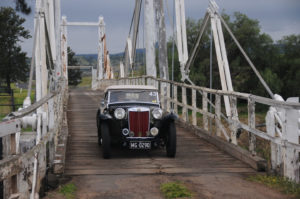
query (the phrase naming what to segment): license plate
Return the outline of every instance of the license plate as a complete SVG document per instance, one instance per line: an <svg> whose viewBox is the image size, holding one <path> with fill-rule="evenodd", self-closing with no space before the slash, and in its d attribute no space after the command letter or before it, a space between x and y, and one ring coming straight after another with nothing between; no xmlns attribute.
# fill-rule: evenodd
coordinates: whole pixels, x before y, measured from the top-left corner
<svg viewBox="0 0 300 199"><path fill-rule="evenodd" d="M151 142L143 141L131 141L129 144L129 148L132 149L151 149Z"/></svg>

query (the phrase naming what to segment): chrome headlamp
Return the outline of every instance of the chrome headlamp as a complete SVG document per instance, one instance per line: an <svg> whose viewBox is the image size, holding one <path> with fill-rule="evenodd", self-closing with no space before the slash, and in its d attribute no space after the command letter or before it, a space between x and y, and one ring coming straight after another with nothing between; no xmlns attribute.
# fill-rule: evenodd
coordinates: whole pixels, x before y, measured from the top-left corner
<svg viewBox="0 0 300 199"><path fill-rule="evenodd" d="M118 108L114 111L114 115L116 119L121 119L125 118L125 110L122 108Z"/></svg>
<svg viewBox="0 0 300 199"><path fill-rule="evenodd" d="M150 129L150 134L155 137L156 136L157 136L159 131L158 128L154 127Z"/></svg>
<svg viewBox="0 0 300 199"><path fill-rule="evenodd" d="M153 117L156 119L161 119L162 117L162 110L159 108L155 108L152 112Z"/></svg>

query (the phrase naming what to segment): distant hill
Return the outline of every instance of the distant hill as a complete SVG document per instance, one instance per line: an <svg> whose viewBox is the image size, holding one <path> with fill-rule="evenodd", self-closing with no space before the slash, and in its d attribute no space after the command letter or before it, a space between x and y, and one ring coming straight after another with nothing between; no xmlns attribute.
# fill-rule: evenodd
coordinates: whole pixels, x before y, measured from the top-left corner
<svg viewBox="0 0 300 199"><path fill-rule="evenodd" d="M78 54L74 56L77 58L79 62L79 65L84 66L92 66L96 67L97 63L97 59L98 55L96 54ZM118 73L119 71L119 65L121 60L123 60L124 55L124 51L120 53L110 54L110 57L111 65L113 69L113 71ZM136 52L136 66L135 70L139 71L145 64L145 49L137 49Z"/></svg>

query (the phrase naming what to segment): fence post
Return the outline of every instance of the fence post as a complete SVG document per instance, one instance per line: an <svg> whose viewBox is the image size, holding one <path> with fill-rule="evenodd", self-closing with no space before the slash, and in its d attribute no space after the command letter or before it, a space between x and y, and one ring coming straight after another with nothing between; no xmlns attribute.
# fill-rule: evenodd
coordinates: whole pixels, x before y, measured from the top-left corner
<svg viewBox="0 0 300 199"><path fill-rule="evenodd" d="M218 94L216 94L215 97L215 118L216 130L216 134L217 136L221 136L221 96Z"/></svg>
<svg viewBox="0 0 300 199"><path fill-rule="evenodd" d="M237 112L237 98L235 97L231 97L230 103L231 107L231 117L232 121L231 126L231 142L236 145L237 145L237 140L236 136L237 130L237 123L238 119Z"/></svg>
<svg viewBox="0 0 300 199"><path fill-rule="evenodd" d="M8 156L10 155L10 151L11 137L12 136L8 135L4 137L2 137L2 142L3 150L2 148L3 154L3 159L4 159ZM9 198L12 193L11 184L11 178L10 178L3 180L3 194L4 198Z"/></svg>
<svg viewBox="0 0 300 199"><path fill-rule="evenodd" d="M178 108L177 104L178 100L177 93L177 86L175 85L173 85L173 99L174 101L173 106L174 112L178 114Z"/></svg>
<svg viewBox="0 0 300 199"><path fill-rule="evenodd" d="M8 135L4 137L2 137L2 145L3 159L4 159L7 157L14 155L19 154L19 144L21 128L20 124L16 124L16 133ZM18 192L17 188L17 175L15 175L7 179L3 180L3 194L4 198L8 198L13 194L14 194Z"/></svg>
<svg viewBox="0 0 300 199"><path fill-rule="evenodd" d="M157 88L159 88L159 81L158 81L155 79L153 79L154 83L154 86Z"/></svg>
<svg viewBox="0 0 300 199"><path fill-rule="evenodd" d="M271 166L272 170L279 171L283 176L283 174L280 168L282 165L281 146L275 143L271 142L270 141L271 149ZM275 115L276 111L274 107L270 107L269 111L267 112L266 119L266 128L267 134L271 136L272 137L276 137L275 122Z"/></svg>
<svg viewBox="0 0 300 199"><path fill-rule="evenodd" d="M203 116L203 125L204 129L208 131L208 115L207 117L208 107L207 94L208 93L203 91L202 96L202 108L204 113Z"/></svg>
<svg viewBox="0 0 300 199"><path fill-rule="evenodd" d="M187 121L187 109L185 105L187 104L186 88L187 87L182 87L182 105L183 103L182 110L182 117L185 122Z"/></svg>
<svg viewBox="0 0 300 199"><path fill-rule="evenodd" d="M167 106L166 108L169 113L170 111L170 102L171 104L170 97L170 83L166 83L167 85L167 98L166 102Z"/></svg>
<svg viewBox="0 0 300 199"><path fill-rule="evenodd" d="M195 109L197 108L196 103L196 90L194 89L192 89L192 106L194 109L192 111L192 124L196 126L197 126L197 117L196 115L197 113Z"/></svg>
<svg viewBox="0 0 300 199"><path fill-rule="evenodd" d="M286 117L283 123L285 130L284 132L283 130L283 138L285 138L285 142L291 142L289 143L299 144L299 126L300 110L292 109L285 109L285 117ZM283 154L284 168L283 167L284 176L294 181L299 182L299 151L296 150L290 146L286 144L285 144L283 148L284 150ZM298 104L298 99L297 102Z"/></svg>
<svg viewBox="0 0 300 199"><path fill-rule="evenodd" d="M165 87L165 83L164 82L160 82L160 92L161 104L161 108L163 109L167 108L165 106L165 92L164 91Z"/></svg>
<svg viewBox="0 0 300 199"><path fill-rule="evenodd" d="M255 102L250 98L248 98L248 123L249 127L255 129L256 125L255 118ZM251 155L256 155L256 136L249 132L248 134L249 136L249 151L253 154Z"/></svg>
<svg viewBox="0 0 300 199"><path fill-rule="evenodd" d="M10 95L11 93L11 100L13 111L16 111L15 103L14 96L14 92L11 88L10 93L11 91Z"/></svg>

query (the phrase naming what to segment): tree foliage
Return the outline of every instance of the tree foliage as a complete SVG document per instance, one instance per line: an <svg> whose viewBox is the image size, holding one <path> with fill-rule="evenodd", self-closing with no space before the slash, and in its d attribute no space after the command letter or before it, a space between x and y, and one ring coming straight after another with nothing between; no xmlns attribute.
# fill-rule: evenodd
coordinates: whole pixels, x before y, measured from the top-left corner
<svg viewBox="0 0 300 199"><path fill-rule="evenodd" d="M299 86L300 74L300 34L296 35L294 35L286 36L282 39L278 41L278 47L279 47L281 51L280 53L280 57L278 66L276 70L277 74L282 74L281 78L284 84L284 88L281 93L285 96L296 96L300 97L300 90Z"/></svg>
<svg viewBox="0 0 300 199"><path fill-rule="evenodd" d="M68 73L68 79L69 85L71 85L75 86L81 83L82 75L81 77L82 73L79 69L74 69L70 70L69 68ZM75 51L74 53L70 47L69 46L67 50L68 52L68 65L71 66L76 66L78 65L78 61L75 57Z"/></svg>
<svg viewBox="0 0 300 199"><path fill-rule="evenodd" d="M296 96L300 96L300 88L297 89L297 82L300 78L300 60L299 56L300 48L300 35L295 35L287 36L278 42L274 42L269 35L261 32L261 28L257 20L251 19L244 14L236 12L232 17L223 13L222 16L264 79L274 93L279 93L285 97ZM267 93L244 57L224 27L223 29L224 37L233 85L235 91L251 93L258 95L269 97ZM190 78L196 85L209 87L210 43L210 25L208 25L200 43L200 49L197 53L194 63L190 66ZM187 39L189 52L191 52L198 36L202 19L197 21L192 19L187 19L186 25L187 27ZM214 43L213 46L213 88L217 89L221 89L220 77L215 52ZM177 50L175 50L174 77L174 81L180 81L181 76L180 74ZM171 63L172 44L170 39L168 46L168 54L169 63ZM171 73L171 68L168 69Z"/></svg>
<svg viewBox="0 0 300 199"><path fill-rule="evenodd" d="M15 0L16 2L16 10L21 12L27 15L31 13L31 7L29 6L28 5L26 1L24 0Z"/></svg>
<svg viewBox="0 0 300 199"><path fill-rule="evenodd" d="M0 66L0 80L5 82L8 88L10 89L10 83L15 82L19 80L22 81L26 81L28 74L29 67L26 61L26 53L21 50L19 43L23 41L21 40L30 38L29 31L22 26L25 21L25 19L18 16L14 10L11 8L0 7L0 61L1 59Z"/></svg>

